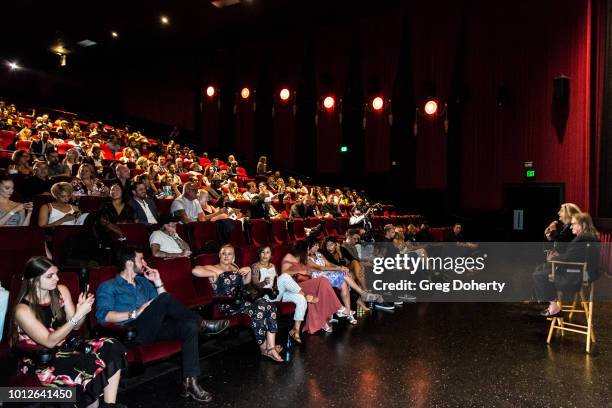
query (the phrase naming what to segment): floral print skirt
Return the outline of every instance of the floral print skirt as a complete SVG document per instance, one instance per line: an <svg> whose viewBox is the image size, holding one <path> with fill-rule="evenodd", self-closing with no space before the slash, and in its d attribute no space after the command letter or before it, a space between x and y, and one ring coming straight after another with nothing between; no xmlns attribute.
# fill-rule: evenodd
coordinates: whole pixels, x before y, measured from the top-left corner
<svg viewBox="0 0 612 408"><path fill-rule="evenodd" d="M23 373L34 371L42 385L55 388L64 387L74 387L76 392L76 406L81 407L88 406L100 397L110 378L118 371L127 367L126 348L117 340L113 338L101 338L97 339L85 340L92 348L91 353L84 353L76 351L58 349L51 363L42 369L34 367L32 361L26 358L22 362L21 369Z"/></svg>
<svg viewBox="0 0 612 408"><path fill-rule="evenodd" d="M264 343L266 339L266 332L277 333L277 310L276 305L261 298L252 303L247 302L239 308L233 306L229 304L221 304L220 307L221 311L226 315L239 314L239 313L246 314L251 318L251 327L254 333L258 346Z"/></svg>

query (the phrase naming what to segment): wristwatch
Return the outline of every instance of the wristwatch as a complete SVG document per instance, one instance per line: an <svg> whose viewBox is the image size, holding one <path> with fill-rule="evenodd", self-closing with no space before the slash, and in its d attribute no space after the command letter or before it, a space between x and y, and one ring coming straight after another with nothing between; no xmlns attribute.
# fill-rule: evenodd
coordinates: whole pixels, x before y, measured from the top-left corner
<svg viewBox="0 0 612 408"><path fill-rule="evenodd" d="M129 313L129 319L132 320L136 319L137 317L137 309L135 309L130 312Z"/></svg>

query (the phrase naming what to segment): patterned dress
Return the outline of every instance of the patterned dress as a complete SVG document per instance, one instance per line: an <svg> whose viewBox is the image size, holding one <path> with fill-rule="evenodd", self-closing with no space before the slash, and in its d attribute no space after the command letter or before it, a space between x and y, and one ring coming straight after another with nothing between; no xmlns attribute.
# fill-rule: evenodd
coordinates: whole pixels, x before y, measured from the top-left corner
<svg viewBox="0 0 612 408"><path fill-rule="evenodd" d="M340 271L313 271L311 275L312 278L316 278L323 277L327 279L334 288L340 288L345 281L345 274ZM309 257L314 263L322 267L325 266L325 260L323 256L320 252L317 252L315 257Z"/></svg>
<svg viewBox="0 0 612 408"><path fill-rule="evenodd" d="M239 305L223 303L219 305L220 311L226 315L241 314L247 314L251 320L251 326L258 344L260 345L264 343L266 339L266 332L277 333L277 310L276 305L261 298L252 303L247 301ZM238 295L238 291L242 285L242 277L238 272L226 271L219 275L216 281L211 281L214 293L220 296L225 296L234 298Z"/></svg>
<svg viewBox="0 0 612 408"><path fill-rule="evenodd" d="M63 349L61 345L53 349L55 354L50 364L44 367L36 367L33 361L24 357L20 362L20 371L25 374L34 372L43 386L56 388L63 387L74 387L76 392L76 405L81 408L93 403L99 398L111 377L118 371L127 367L126 349L118 340L111 338L98 338L84 341L92 347L90 354L68 349ZM51 333L62 325L53 316L50 304L41 305L43 318L42 322ZM26 333L19 329L19 343L29 345L37 345ZM22 303L29 305L28 300L23 300ZM60 305L64 306L62 299Z"/></svg>

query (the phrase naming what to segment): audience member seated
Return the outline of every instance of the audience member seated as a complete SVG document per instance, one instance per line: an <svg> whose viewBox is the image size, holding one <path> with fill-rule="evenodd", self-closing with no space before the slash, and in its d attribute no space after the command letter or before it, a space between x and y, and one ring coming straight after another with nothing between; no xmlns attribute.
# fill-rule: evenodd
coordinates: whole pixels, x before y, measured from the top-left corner
<svg viewBox="0 0 612 408"><path fill-rule="evenodd" d="M79 166L77 176L73 179L72 184L74 190L74 194L76 197L86 195L95 196L107 196L110 190L104 184L104 183L95 176L95 171L92 165L87 163L84 163Z"/></svg>
<svg viewBox="0 0 612 408"><path fill-rule="evenodd" d="M40 136L40 140L33 140L29 148L30 155L44 156L49 150L55 150L55 146L53 144L49 139L50 136L48 130L42 130L38 132L38 136Z"/></svg>
<svg viewBox="0 0 612 408"><path fill-rule="evenodd" d="M463 234L463 227L461 223L455 223L451 231L445 234L445 242L453 242L462 243L467 242L467 241Z"/></svg>
<svg viewBox="0 0 612 408"><path fill-rule="evenodd" d="M198 191L197 186L192 183L186 183L183 187L183 194L174 200L171 206L171 214L178 217L182 223L187 224L193 222L206 220L205 215L197 198Z"/></svg>
<svg viewBox="0 0 612 408"><path fill-rule="evenodd" d="M316 215L314 201L309 195L305 194L299 199L299 201L292 205L290 213L291 218L302 218L315 217Z"/></svg>
<svg viewBox="0 0 612 408"><path fill-rule="evenodd" d="M424 223L420 225L420 227L419 231L416 236L416 238L417 242L422 243L433 242L434 238L430 228L428 224Z"/></svg>
<svg viewBox="0 0 612 408"><path fill-rule="evenodd" d="M127 205L124 199L121 188L119 184L112 184L109 195L112 201L106 202L102 205L101 210L105 211L108 215L109 221L114 224L123 223L131 223L135 222L135 213L131 206Z"/></svg>
<svg viewBox="0 0 612 408"><path fill-rule="evenodd" d="M101 407L115 407L121 372L127 366L126 349L118 340L111 338L94 339L85 341L92 349L91 354L75 350L70 341L74 331L83 324L87 315L91 312L95 299L93 294L81 293L75 306L68 288L58 284L58 269L46 257L33 257L25 265L21 288L17 296L13 322L11 326L11 342L13 346L26 345L36 345L53 350L53 357L51 365L37 367L32 359L24 358L20 363L20 372L33 372L44 386L57 388L72 387L76 393L76 406L81 407L95 406L102 395Z"/></svg>
<svg viewBox="0 0 612 408"><path fill-rule="evenodd" d="M112 323L134 327L137 334L136 341L142 345L164 340L182 340L183 396L201 402L208 402L212 400L212 396L200 387L197 379L200 373L198 333L218 333L226 328L229 324L228 320L212 321L204 320L196 313L188 309L166 291L158 271L147 266L142 253L130 247L123 247L117 256L120 273L113 279L102 283L97 290L97 299L96 318L101 324Z"/></svg>
<svg viewBox="0 0 612 408"><path fill-rule="evenodd" d="M30 155L27 151L17 150L13 152L11 163L8 167L8 172L11 174L16 174L23 175L27 176L32 174L33 170L29 163Z"/></svg>
<svg viewBox="0 0 612 408"><path fill-rule="evenodd" d="M147 196L152 199L161 198L165 197L162 190L161 192L156 185L156 177L157 177L154 173L150 172L146 172L137 176L133 179L133 183L140 182L144 183L146 188Z"/></svg>
<svg viewBox="0 0 612 408"><path fill-rule="evenodd" d="M33 208L32 202L18 203L11 201L10 198L14 192L14 183L12 178L7 175L3 175L0 179L0 227L21 226L29 226Z"/></svg>
<svg viewBox="0 0 612 408"><path fill-rule="evenodd" d="M48 150L45 155L46 157L48 168L48 177L61 176L71 176L71 168L64 164L59 162L59 155L57 151L53 150Z"/></svg>
<svg viewBox="0 0 612 408"><path fill-rule="evenodd" d="M341 215L341 211L339 205L335 200L336 197L334 195L330 194L327 198L325 203L321 208L321 214L326 217L338 217Z"/></svg>
<svg viewBox="0 0 612 408"><path fill-rule="evenodd" d="M303 331L310 334L314 334L320 330L330 333L334 330L330 324L336 321L333 314L338 313L341 315L346 314L347 310L341 303L328 280L324 278L312 278L312 271L308 266L308 243L304 240L300 240L295 243L291 251L285 255L282 261L281 268L282 273L291 275L298 283L301 289L306 296L311 295L319 302L309 304L306 320Z"/></svg>
<svg viewBox="0 0 612 408"><path fill-rule="evenodd" d="M71 204L73 188L71 184L66 182L60 182L54 184L51 188L51 195L55 198L55 202L46 204L40 207L38 225L41 227L54 227L58 225L76 225L80 219L81 215L79 208Z"/></svg>
<svg viewBox="0 0 612 408"><path fill-rule="evenodd" d="M251 318L251 326L262 355L280 363L284 362L276 345L277 321L277 314L276 305L260 297L252 302L243 298L241 302L223 303L219 304L219 308L226 315L245 314ZM250 284L252 277L251 268L247 266L240 268L235 264L235 255L234 248L230 245L224 245L219 252L219 263L215 265L196 266L193 270L193 274L199 278L208 278L216 295L234 298L239 297L243 285Z"/></svg>
<svg viewBox="0 0 612 408"><path fill-rule="evenodd" d="M298 343L302 343L300 335L301 327L305 317L308 303L312 304L316 303L320 300L311 294L305 295L300 286L289 273L283 273L278 277L275 265L271 262L272 250L270 246L266 245L257 249L258 261L252 265L252 283L254 286L266 289L277 288L278 294L276 298L270 300L267 294L266 299L270 301L277 301L290 302L295 304L294 319L294 327L289 332L289 336ZM330 289L335 298L335 293ZM313 326L313 322L308 326ZM313 312L315 316L317 312Z"/></svg>
<svg viewBox="0 0 612 408"><path fill-rule="evenodd" d="M159 258L166 258L187 257L191 256L191 251L188 243L181 239L178 234L176 228L177 222L175 218L168 215L163 215L159 221L159 230L154 231L151 235L149 239L152 255Z"/></svg>
<svg viewBox="0 0 612 408"><path fill-rule="evenodd" d="M311 270L311 276L314 278L323 277L327 279L333 287L340 289L341 293L341 300L346 309L345 312L338 314L339 317L346 317L348 322L355 325L357 322L353 315L355 314L351 309L351 305L349 287L356 291L361 297L359 306L366 307L363 301L371 302L378 299L377 295L370 294L364 289L359 286L350 275L350 270L345 266L336 265L327 261L319 251L319 244L317 240L310 237L306 239L308 246L308 266Z"/></svg>
<svg viewBox="0 0 612 408"><path fill-rule="evenodd" d="M230 218L237 219L237 213L233 208L227 207L218 208L213 206L210 204L208 192L205 190L199 190L198 195L198 201L203 211L204 215L203 221L216 221ZM233 217L230 215L233 214Z"/></svg>
<svg viewBox="0 0 612 408"><path fill-rule="evenodd" d="M242 193L240 191L236 182L230 182L228 188L228 198L230 201L241 200L243 199Z"/></svg>
<svg viewBox="0 0 612 408"><path fill-rule="evenodd" d="M87 156L83 158L82 162L91 164L95 168L97 175L101 175L103 171L103 163L104 157L101 149L98 144L94 144L87 153Z"/></svg>
<svg viewBox="0 0 612 408"><path fill-rule="evenodd" d="M69 174L67 175L71 175L73 166L76 165L80 164L80 157L78 151L72 148L68 150L67 149L66 154L64 160L63 159L62 164L66 166L69 170Z"/></svg>
<svg viewBox="0 0 612 408"><path fill-rule="evenodd" d="M562 313L558 297L558 292L562 292L564 297L571 299L580 288L583 281L582 269L578 266L570 267L561 264L554 272L554 282L549 281L550 268L538 267L534 273L533 278L538 301L549 302L549 307L540 313L543 317L555 317ZM588 274L591 281L597 279L599 271L599 245L591 245L587 258L586 243L592 243L599 242L599 234L593 224L591 216L587 213L577 213L572 216L571 221L572 233L576 236L569 244L565 252L561 253L554 251L550 252L547 257L547 261L572 262L588 262Z"/></svg>
<svg viewBox="0 0 612 408"><path fill-rule="evenodd" d="M38 159L34 164L33 169L33 174L26 178L21 185L20 192L23 197L30 199L37 195L44 194L49 194L51 183L48 176L48 166L46 162Z"/></svg>
<svg viewBox="0 0 612 408"><path fill-rule="evenodd" d="M124 164L118 164L115 169L116 178L109 181L112 184L118 183L122 190L122 194L125 202L129 201L131 197L132 187L132 182L130 178L130 170L128 166Z"/></svg>
<svg viewBox="0 0 612 408"><path fill-rule="evenodd" d="M155 202L147 196L147 190L144 183L140 182L135 182L132 186L132 194L133 196L127 204L131 207L134 213L136 222L144 224L158 224L159 214Z"/></svg>

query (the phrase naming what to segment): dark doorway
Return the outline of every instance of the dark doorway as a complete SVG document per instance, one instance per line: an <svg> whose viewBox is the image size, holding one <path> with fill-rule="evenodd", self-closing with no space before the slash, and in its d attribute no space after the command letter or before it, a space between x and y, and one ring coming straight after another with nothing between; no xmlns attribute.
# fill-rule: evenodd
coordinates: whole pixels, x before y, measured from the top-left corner
<svg viewBox="0 0 612 408"><path fill-rule="evenodd" d="M524 184L505 184L503 193L504 213L504 228L507 232L506 238L511 241L537 242L543 239L543 232L546 226L557 219L557 213L564 200L564 183L526 183Z"/></svg>

